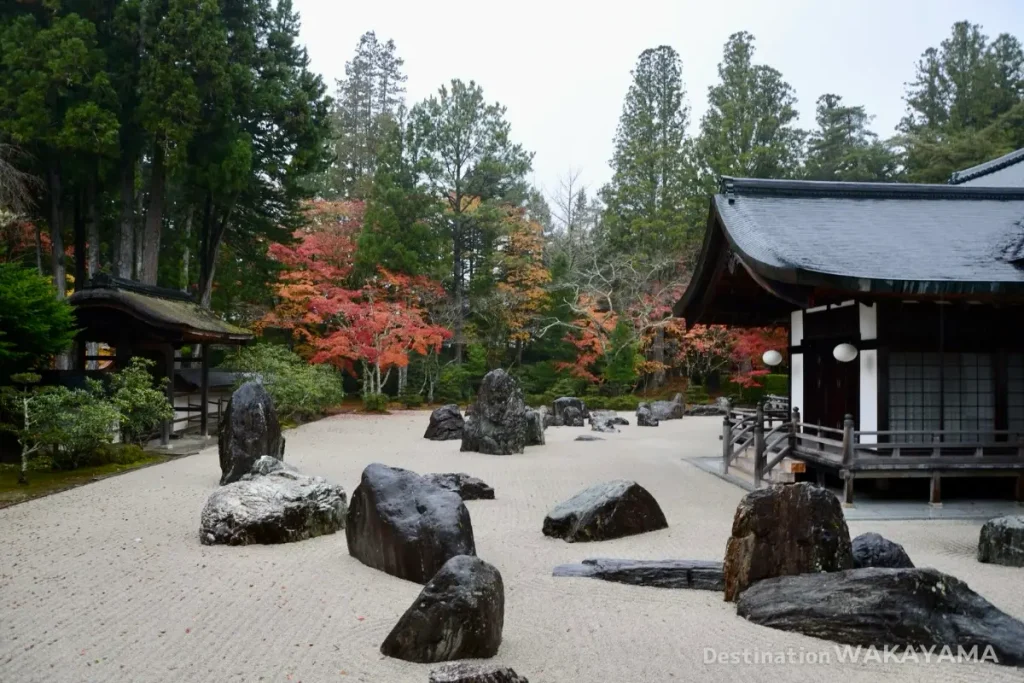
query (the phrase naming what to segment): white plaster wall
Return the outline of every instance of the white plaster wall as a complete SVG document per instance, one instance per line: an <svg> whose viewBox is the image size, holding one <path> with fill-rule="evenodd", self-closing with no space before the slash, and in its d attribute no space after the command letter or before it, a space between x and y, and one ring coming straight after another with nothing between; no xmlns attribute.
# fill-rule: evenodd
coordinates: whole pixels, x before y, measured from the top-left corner
<svg viewBox="0 0 1024 683"><path fill-rule="evenodd" d="M794 347L803 343L803 311L798 310L791 313L791 343Z"/></svg>
<svg viewBox="0 0 1024 683"><path fill-rule="evenodd" d="M878 371L877 350L861 350L859 357L860 365L860 383L859 416L860 420L859 429L863 431L874 431L878 429ZM860 443L877 443L876 435L863 435Z"/></svg>
<svg viewBox="0 0 1024 683"><path fill-rule="evenodd" d="M805 414L804 405L804 359L802 353L793 353L790 360L791 372L791 392L790 401L791 409L799 409L802 419Z"/></svg>
<svg viewBox="0 0 1024 683"><path fill-rule="evenodd" d="M866 306L863 304L859 304L859 327L861 340L873 340L877 339L877 310L876 306Z"/></svg>

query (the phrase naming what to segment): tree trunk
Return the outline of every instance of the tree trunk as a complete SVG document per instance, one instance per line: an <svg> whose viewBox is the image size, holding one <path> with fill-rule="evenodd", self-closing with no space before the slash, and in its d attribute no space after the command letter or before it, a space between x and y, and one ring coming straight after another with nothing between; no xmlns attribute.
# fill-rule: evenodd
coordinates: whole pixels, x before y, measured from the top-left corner
<svg viewBox="0 0 1024 683"><path fill-rule="evenodd" d="M653 360L662 365L654 372L653 383L656 388L663 386L665 383L666 374L664 369L665 351L665 339L664 328L659 327L656 331L655 338L652 347L652 352Z"/></svg>
<svg viewBox="0 0 1024 683"><path fill-rule="evenodd" d="M183 292L188 292L190 281L190 261L191 251L190 247L191 237L191 229L193 217L193 209L189 207L184 226L184 246L182 258L182 269L180 287Z"/></svg>
<svg viewBox="0 0 1024 683"><path fill-rule="evenodd" d="M18 480L18 485L28 485L27 473L28 461L30 453L28 443L23 443L21 451L21 465ZM22 399L25 436L26 440L30 437L27 436L31 426L30 419L29 400L26 394Z"/></svg>
<svg viewBox="0 0 1024 683"><path fill-rule="evenodd" d="M99 231L99 222L97 216L97 192L95 176L90 176L87 186L85 203L86 236L87 242L87 277L91 280L99 271L100 242Z"/></svg>
<svg viewBox="0 0 1024 683"><path fill-rule="evenodd" d="M73 231L74 253L74 287L76 291L82 287L87 277L86 234L86 226L85 209L83 205L83 198L81 192L76 192L74 197L72 227Z"/></svg>
<svg viewBox="0 0 1024 683"><path fill-rule="evenodd" d="M200 236L200 276L199 285L200 303L205 308L210 308L212 299L212 288L217 260L220 246L232 213L234 200L231 201L222 218L217 219L214 214L214 206L212 198L208 195L204 212L204 216Z"/></svg>
<svg viewBox="0 0 1024 683"><path fill-rule="evenodd" d="M50 215L51 259L52 274L58 300L66 299L66 274L64 260L64 248L62 235L61 184L60 170L52 165L48 170L50 206Z"/></svg>
<svg viewBox="0 0 1024 683"><path fill-rule="evenodd" d="M41 225L39 221L34 221L34 229L35 245L37 270L40 276L44 274L43 265L41 230Z"/></svg>
<svg viewBox="0 0 1024 683"><path fill-rule="evenodd" d="M463 363L463 309L464 305L463 260L462 227L460 219L457 217L454 224L453 239L453 294L455 309L455 316L452 342L455 356L455 362L459 364Z"/></svg>
<svg viewBox="0 0 1024 683"><path fill-rule="evenodd" d="M156 142L154 150L151 167L149 197L146 213L142 249L142 268L138 279L143 283L153 285L157 284L160 247L163 219L165 186L166 182L165 175L164 152L162 144Z"/></svg>
<svg viewBox="0 0 1024 683"><path fill-rule="evenodd" d="M114 274L118 277L132 279L134 274L135 250L135 228L134 224L135 210L135 160L122 158L122 173L120 181L120 201L121 205L120 220L116 252L114 260Z"/></svg>

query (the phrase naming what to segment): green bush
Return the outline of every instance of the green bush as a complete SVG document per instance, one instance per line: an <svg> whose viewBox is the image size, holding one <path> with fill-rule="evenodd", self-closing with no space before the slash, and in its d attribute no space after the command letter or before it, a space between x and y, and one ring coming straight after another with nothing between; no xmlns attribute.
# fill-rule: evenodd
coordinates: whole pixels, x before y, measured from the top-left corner
<svg viewBox="0 0 1024 683"><path fill-rule="evenodd" d="M399 400L405 408L417 408L422 406L424 402L424 398L422 395L413 393L407 393L399 397Z"/></svg>
<svg viewBox="0 0 1024 683"><path fill-rule="evenodd" d="M79 467L90 458L92 453L113 440L113 431L120 417L117 407L111 401L105 400L100 383L90 380L87 389L68 389L64 387L48 387L40 390L34 401L35 423L34 428L35 440L49 450L55 469L67 470Z"/></svg>
<svg viewBox="0 0 1024 683"><path fill-rule="evenodd" d="M563 378L564 374L555 368L555 361L548 360L517 367L513 373L525 392L529 394L543 394L550 390L559 380Z"/></svg>
<svg viewBox="0 0 1024 683"><path fill-rule="evenodd" d="M164 389L155 389L149 369L154 362L136 356L128 367L110 376L111 400L120 413L120 426L122 438L129 443L143 444L153 437L164 421L174 419L174 410L168 400ZM164 378L160 381L165 387L168 380Z"/></svg>
<svg viewBox="0 0 1024 683"><path fill-rule="evenodd" d="M338 370L328 365L310 364L284 346L274 344L262 343L241 350L225 361L224 368L249 373L259 374L273 399L280 419L289 422L308 420L322 416L328 409L341 403L344 396L342 380Z"/></svg>
<svg viewBox="0 0 1024 683"><path fill-rule="evenodd" d="M32 269L22 267L14 263L0 263L0 381L6 380L8 374L36 366L41 361L70 347L75 333L75 323L71 305L65 300L57 300L50 278L40 275Z"/></svg>
<svg viewBox="0 0 1024 683"><path fill-rule="evenodd" d="M112 464L126 465L136 463L149 457L140 445L123 443L112 444L101 444L96 448L84 454L79 460L78 467L91 467Z"/></svg>
<svg viewBox="0 0 1024 683"><path fill-rule="evenodd" d="M462 403L469 400L473 397L472 385L469 374L465 367L457 364L452 363L442 368L440 372L437 386L435 390L435 399L442 403Z"/></svg>
<svg viewBox="0 0 1024 683"><path fill-rule="evenodd" d="M617 396L589 396L584 399L588 409L597 410L631 411L635 411L637 407L644 399L638 396L630 394L624 394Z"/></svg>
<svg viewBox="0 0 1024 683"><path fill-rule="evenodd" d="M762 378L761 382L764 387L766 394L782 396L787 396L789 389L789 376L785 374L769 374Z"/></svg>
<svg viewBox="0 0 1024 683"><path fill-rule="evenodd" d="M685 402L688 404L701 404L710 402L710 398L704 386L697 384L689 384L685 393Z"/></svg>
<svg viewBox="0 0 1024 683"><path fill-rule="evenodd" d="M387 412L389 401L389 397L385 394L364 394L362 400L364 409L368 412Z"/></svg>

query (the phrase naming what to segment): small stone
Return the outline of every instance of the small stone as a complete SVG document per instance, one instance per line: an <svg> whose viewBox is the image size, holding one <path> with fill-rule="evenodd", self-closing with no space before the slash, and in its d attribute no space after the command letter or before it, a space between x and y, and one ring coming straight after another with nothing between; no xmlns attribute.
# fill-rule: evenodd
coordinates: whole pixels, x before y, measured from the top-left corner
<svg viewBox="0 0 1024 683"><path fill-rule="evenodd" d="M504 617L504 591L502 578L497 569L477 557L464 555L451 558L426 585L386 638L381 647L382 654L411 662L432 662L493 657L497 653L501 643Z"/></svg>
<svg viewBox="0 0 1024 683"><path fill-rule="evenodd" d="M662 510L652 495L635 481L618 480L596 484L581 491L571 498L555 507L544 519L543 535L561 538L569 542L598 541L638 534L665 528L668 526Z"/></svg>
<svg viewBox="0 0 1024 683"><path fill-rule="evenodd" d="M436 409L431 413L428 427L423 437L432 440L454 440L463 438L464 420L457 404L447 404Z"/></svg>
<svg viewBox="0 0 1024 683"><path fill-rule="evenodd" d="M462 473L436 473L424 475L427 479L444 488L459 494L463 500L495 499L494 489L478 478Z"/></svg>
<svg viewBox="0 0 1024 683"><path fill-rule="evenodd" d="M636 413L638 426L647 427L655 427L659 426L659 420L653 416L653 415L650 405L646 403L639 403Z"/></svg>
<svg viewBox="0 0 1024 683"><path fill-rule="evenodd" d="M527 433L526 446L545 445L545 438L544 433L545 427L544 420L546 415L537 410L526 408L527 428Z"/></svg>
<svg viewBox="0 0 1024 683"><path fill-rule="evenodd" d="M576 437L573 441L583 442L604 441L605 439L601 437L596 436L587 434L583 434Z"/></svg>
<svg viewBox="0 0 1024 683"><path fill-rule="evenodd" d="M853 568L873 567L902 568L913 568L914 565L902 545L889 540L876 533L864 533L852 539Z"/></svg>
<svg viewBox="0 0 1024 683"><path fill-rule="evenodd" d="M1019 567L1024 567L1024 516L1006 516L988 520L982 527L980 534L977 557L980 562Z"/></svg>
<svg viewBox="0 0 1024 683"><path fill-rule="evenodd" d="M460 662L444 665L430 672L428 683L529 683L528 679L519 675L511 668Z"/></svg>

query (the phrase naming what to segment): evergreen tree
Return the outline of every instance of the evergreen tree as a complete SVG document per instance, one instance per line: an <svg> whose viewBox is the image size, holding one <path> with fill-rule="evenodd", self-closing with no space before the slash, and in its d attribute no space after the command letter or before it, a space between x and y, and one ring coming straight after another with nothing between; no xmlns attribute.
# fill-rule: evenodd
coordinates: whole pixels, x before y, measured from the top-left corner
<svg viewBox="0 0 1024 683"><path fill-rule="evenodd" d="M400 130L395 126L382 144L381 152L375 163L376 168L367 202L362 231L359 235L355 266L356 279L366 279L376 274L379 266L396 273L438 277L444 274L440 240L435 228L441 204L420 181L416 161L407 151L405 141Z"/></svg>
<svg viewBox="0 0 1024 683"><path fill-rule="evenodd" d="M37 363L63 351L71 344L75 334L74 317L70 304L65 300L58 300L54 295L54 288L47 278L32 270L13 263L0 263L0 384L4 383L11 373L34 367Z"/></svg>
<svg viewBox="0 0 1024 683"><path fill-rule="evenodd" d="M532 164L532 155L510 140L510 124L505 119L505 107L485 102L482 89L472 80L468 84L455 78L448 87L442 85L437 94L416 105L411 112L416 154L422 153L423 171L436 197L446 205L441 224L450 243L451 291L455 311L453 337L457 360L461 362L464 340L464 321L468 310L467 287L477 275L486 286L492 286L493 253L501 216L500 205L507 203L518 205L526 199L525 176Z"/></svg>
<svg viewBox="0 0 1024 683"><path fill-rule="evenodd" d="M681 76L681 62L675 50L667 45L642 52L633 73L633 82L626 96L615 139L615 150L611 163L614 175L603 193L606 206L605 218L610 246L616 249L628 249L643 257L680 251L687 222L682 218L687 197L692 190L692 175L687 157L686 129L689 110L685 103L685 92Z"/></svg>
<svg viewBox="0 0 1024 683"><path fill-rule="evenodd" d="M719 176L726 175L763 178L790 178L798 172L804 134L794 126L797 118L795 93L779 72L770 66L753 64L754 37L745 31L731 35L726 44L722 60L718 67L720 83L709 88L708 109L702 119L698 150L706 189L712 190Z"/></svg>
<svg viewBox="0 0 1024 683"><path fill-rule="evenodd" d="M335 161L322 180L321 193L329 197L363 198L368 195L370 183L374 175L376 161L392 127L400 123L403 113L406 76L401 72L405 61L397 56L394 40L381 42L371 30L361 36L355 55L345 66L346 78L337 82L337 96L332 115L332 122L335 138Z"/></svg>
<svg viewBox="0 0 1024 683"><path fill-rule="evenodd" d="M864 181L885 181L893 179L898 169L898 159L895 153L872 132L867 127L872 117L867 115L863 106L845 106L840 95L826 94L818 98L816 117L818 128L809 134L804 172L805 177L815 180Z"/></svg>

